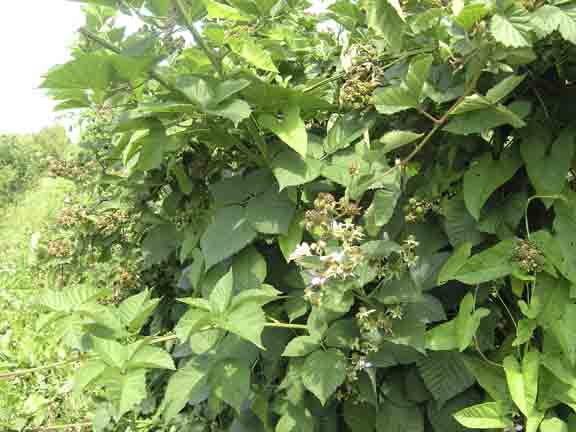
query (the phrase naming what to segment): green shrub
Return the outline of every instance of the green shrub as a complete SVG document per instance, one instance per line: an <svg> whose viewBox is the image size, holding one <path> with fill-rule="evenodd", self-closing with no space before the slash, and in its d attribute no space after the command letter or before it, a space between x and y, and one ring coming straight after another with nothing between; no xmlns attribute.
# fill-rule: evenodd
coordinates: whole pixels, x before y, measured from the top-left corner
<svg viewBox="0 0 576 432"><path fill-rule="evenodd" d="M62 288L45 291L40 300L63 342L90 358L77 375L76 386L98 392L95 430L294 431L458 431L471 429L546 431L574 429L576 359L573 345L576 213L572 174L576 134L572 121L576 20L572 2L407 2L337 0L323 14L308 14L305 1L93 1L72 61L51 69L42 85L60 98L62 108L86 107L89 121L84 157L94 160L93 171L72 171L92 195L73 224L58 232L46 259L57 266L84 265L83 277L63 280ZM127 296L114 294L115 278L96 277L100 263L117 263L138 275ZM113 22L115 13L136 13L146 24L129 36ZM191 33L192 46L176 36L185 29Z"/></svg>

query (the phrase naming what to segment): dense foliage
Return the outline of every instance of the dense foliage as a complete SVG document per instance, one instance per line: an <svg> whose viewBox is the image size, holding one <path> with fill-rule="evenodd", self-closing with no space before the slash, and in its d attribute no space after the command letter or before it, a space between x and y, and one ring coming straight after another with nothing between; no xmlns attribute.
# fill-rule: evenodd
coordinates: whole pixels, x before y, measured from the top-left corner
<svg viewBox="0 0 576 432"><path fill-rule="evenodd" d="M29 188L46 170L49 159L62 159L68 151L69 141L63 128L58 125L41 130L38 134L20 135L0 135L0 207L4 206L15 198L17 194Z"/></svg>
<svg viewBox="0 0 576 432"><path fill-rule="evenodd" d="M85 0L87 19L71 61L50 70L43 84L66 107L87 110L85 162L64 162L59 174L79 179L91 194L90 201L71 205L41 256L58 269L59 285L44 293L39 302L48 313L42 322L85 361L75 380L75 390L95 392L94 430L245 431L403 431L520 430L549 432L576 429L576 348L574 344L576 208L572 185L576 132L572 122L575 69L576 4L569 1L450 1L337 0L322 14L307 13L308 2L298 0ZM132 14L146 24L131 35L113 23L116 13ZM72 264L86 270L69 278L65 269ZM115 269L102 278L98 267Z"/></svg>

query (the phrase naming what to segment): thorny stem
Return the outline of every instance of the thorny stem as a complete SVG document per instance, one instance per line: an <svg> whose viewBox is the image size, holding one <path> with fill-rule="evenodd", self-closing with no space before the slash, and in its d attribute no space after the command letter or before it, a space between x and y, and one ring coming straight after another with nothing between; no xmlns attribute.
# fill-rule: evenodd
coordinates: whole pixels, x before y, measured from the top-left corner
<svg viewBox="0 0 576 432"><path fill-rule="evenodd" d="M185 26L193 36L195 42L206 55L212 64L219 76L223 77L223 73L222 66L216 55L213 50L209 48L202 37L198 31L194 26L189 20L185 10L180 0L171 0L174 7L178 12L185 24Z"/></svg>
<svg viewBox="0 0 576 432"><path fill-rule="evenodd" d="M79 32L87 38L95 42L105 48L117 54L121 54L121 50L109 42L88 30L84 28L80 28ZM160 84L168 90L176 92L176 90L159 74L155 70L151 69L148 72L149 76Z"/></svg>

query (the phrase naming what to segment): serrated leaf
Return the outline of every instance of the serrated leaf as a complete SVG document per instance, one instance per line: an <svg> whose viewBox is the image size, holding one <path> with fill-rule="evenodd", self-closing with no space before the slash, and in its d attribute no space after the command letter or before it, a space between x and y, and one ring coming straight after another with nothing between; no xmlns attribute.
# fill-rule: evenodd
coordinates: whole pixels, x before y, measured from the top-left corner
<svg viewBox="0 0 576 432"><path fill-rule="evenodd" d="M380 405L376 420L376 427L378 431L397 432L404 432L409 431L420 432L424 432L424 419L419 407L414 405L399 406L389 400L385 400Z"/></svg>
<svg viewBox="0 0 576 432"><path fill-rule="evenodd" d="M270 234L285 234L287 233L295 211L295 205L288 197L285 191L278 193L274 184L273 188L261 195L250 200L246 208L246 217L254 229L261 233Z"/></svg>
<svg viewBox="0 0 576 432"><path fill-rule="evenodd" d="M469 258L466 263L462 266L453 278L464 283L472 285L490 281L506 276L512 273L513 269L511 262L512 255L517 241L516 239L507 239L484 251Z"/></svg>
<svg viewBox="0 0 576 432"><path fill-rule="evenodd" d="M467 368L477 381L480 386L495 400L505 402L510 400L510 396L507 387L505 374L503 369L498 365L491 364L480 358L469 355L463 355L462 359Z"/></svg>
<svg viewBox="0 0 576 432"><path fill-rule="evenodd" d="M424 135L421 133L417 133L410 131L395 130L386 133L381 137L379 141L384 144L383 153L387 153L409 144L415 141Z"/></svg>
<svg viewBox="0 0 576 432"><path fill-rule="evenodd" d="M97 380L100 375L109 367L106 363L100 360L89 360L79 369L75 373L73 382L74 388L74 392L78 394L83 391L84 388L89 385L93 382Z"/></svg>
<svg viewBox="0 0 576 432"><path fill-rule="evenodd" d="M530 35L529 34L531 29L529 23L530 19L528 14L523 9L514 9L505 15L497 14L492 17L490 25L490 31L494 38L503 45L507 47L519 48L522 47L530 47L531 45Z"/></svg>
<svg viewBox="0 0 576 432"><path fill-rule="evenodd" d="M474 298L470 293L465 296L461 302L458 314L453 320L435 327L429 330L426 335L426 344L429 349L436 350L452 350L457 349L462 352L470 345L480 325L481 320L490 313L488 309L483 308L475 309Z"/></svg>
<svg viewBox="0 0 576 432"><path fill-rule="evenodd" d="M95 353L108 365L115 368L122 369L125 363L128 359L128 354L124 346L113 340L106 339L95 337L91 338Z"/></svg>
<svg viewBox="0 0 576 432"><path fill-rule="evenodd" d="M251 342L260 348L264 349L262 343L261 336L267 322L266 317L257 298L252 301L243 302L234 307L234 303L231 308L227 310L225 316L218 323L219 327L229 331Z"/></svg>
<svg viewBox="0 0 576 432"><path fill-rule="evenodd" d="M314 432L316 423L312 414L307 408L301 405L290 406L279 420L275 428L275 432Z"/></svg>
<svg viewBox="0 0 576 432"><path fill-rule="evenodd" d="M469 3L464 6L458 10L453 12L455 13L454 20L463 28L467 31L471 30L473 26L486 16L488 12L488 9L486 5L482 3Z"/></svg>
<svg viewBox="0 0 576 432"><path fill-rule="evenodd" d="M468 428L475 429L485 429L506 428L511 427L513 423L509 416L509 411L508 407L500 402L488 402L466 408L454 414L454 417L459 423Z"/></svg>
<svg viewBox="0 0 576 432"><path fill-rule="evenodd" d="M255 238L257 234L246 218L245 211L242 207L234 205L217 210L213 221L205 231L201 239L201 245L206 264L207 269L236 253L250 243Z"/></svg>
<svg viewBox="0 0 576 432"><path fill-rule="evenodd" d="M320 347L320 343L318 339L314 336L298 336L290 341L283 352L282 356L287 357L300 357L305 356L316 350Z"/></svg>
<svg viewBox="0 0 576 432"><path fill-rule="evenodd" d="M232 121L237 128L238 124L249 117L251 113L251 109L249 103L239 99L235 99L224 103L218 106L203 110L205 113L222 117L226 118Z"/></svg>
<svg viewBox="0 0 576 432"><path fill-rule="evenodd" d="M515 128L523 128L526 124L523 119L530 113L531 107L531 103L526 101L514 101L507 106L501 105L497 105L486 109L469 111L453 117L451 121L444 127L445 131L460 135L467 135L480 133L506 124L510 124Z"/></svg>
<svg viewBox="0 0 576 432"><path fill-rule="evenodd" d="M232 265L232 269L234 276L234 288L236 292L241 292L247 290L253 290L260 287L266 278L267 274L267 266L266 261L254 246L249 246L235 256Z"/></svg>
<svg viewBox="0 0 576 432"><path fill-rule="evenodd" d="M302 212L298 212L293 218L291 222L287 233L279 236L278 241L280 248L285 259L288 261L290 256L301 242L303 237L304 228L303 223L304 214Z"/></svg>
<svg viewBox="0 0 576 432"><path fill-rule="evenodd" d="M175 369L174 363L169 353L158 347L147 346L145 345L138 350L129 360L126 364L126 368L131 369Z"/></svg>
<svg viewBox="0 0 576 432"><path fill-rule="evenodd" d="M323 147L326 154L329 155L347 147L363 135L363 133L371 127L374 123L374 118L354 111L345 114L336 120L330 129L324 141Z"/></svg>
<svg viewBox="0 0 576 432"><path fill-rule="evenodd" d="M249 365L241 361L233 359L229 359L219 362L210 369L209 382L214 395L234 408L238 412L240 412L243 404L250 394L250 370Z"/></svg>
<svg viewBox="0 0 576 432"><path fill-rule="evenodd" d="M520 146L521 155L526 164L528 175L537 195L548 196L561 194L566 184L566 177L575 153L576 130L572 128L567 128L561 131L557 139L553 141L551 131L541 124L536 124L524 134Z"/></svg>
<svg viewBox="0 0 576 432"><path fill-rule="evenodd" d="M368 26L374 30L378 34L384 37L393 51L398 51L402 48L403 35L405 32L405 24L402 15L402 11L398 0L365 0L364 4L367 14L367 20Z"/></svg>
<svg viewBox="0 0 576 432"><path fill-rule="evenodd" d="M452 246L457 247L466 242L470 242L474 245L481 243L484 238L484 236L477 226L478 224L467 208L461 193L455 196L442 202L442 210L444 217L444 229Z"/></svg>
<svg viewBox="0 0 576 432"><path fill-rule="evenodd" d="M486 94L486 99L494 104L498 103L502 101L523 82L527 75L512 75L502 80L496 85L489 90Z"/></svg>
<svg viewBox="0 0 576 432"><path fill-rule="evenodd" d="M272 115L266 114L260 116L259 121L263 127L268 128L300 155L305 158L308 152L308 138L304 122L300 116L300 107L297 105L290 105L283 110L283 118L280 120Z"/></svg>
<svg viewBox="0 0 576 432"><path fill-rule="evenodd" d="M494 160L491 154L486 154L482 157L465 173L463 187L465 204L467 208L475 219L479 221L480 215L480 211L493 192L513 177L516 172L522 165L522 161L518 158L516 153L510 152L506 152L502 155L500 160Z"/></svg>
<svg viewBox="0 0 576 432"><path fill-rule="evenodd" d="M426 82L434 59L432 55L423 55L417 57L411 61L404 82L407 88L414 97L418 100L422 97L423 89Z"/></svg>
<svg viewBox="0 0 576 432"><path fill-rule="evenodd" d="M206 8L207 13L209 18L214 19L220 19L231 20L240 22L245 21L250 21L253 19L251 17L245 14L240 10L223 3L212 0L202 0Z"/></svg>
<svg viewBox="0 0 576 432"><path fill-rule="evenodd" d="M263 48L256 40L248 36L244 35L238 38L232 38L228 40L228 44L234 53L243 58L248 62L260 69L272 72L278 72L278 70L272 59L270 53Z"/></svg>
<svg viewBox="0 0 576 432"><path fill-rule="evenodd" d="M544 37L555 31L559 31L563 38L576 45L576 20L571 15L569 10L567 11L559 7L551 5L542 5L532 14L532 23L536 25Z"/></svg>
<svg viewBox="0 0 576 432"><path fill-rule="evenodd" d="M317 397L324 406L329 398L344 381L346 377L346 372L347 362L345 356L339 350L333 349L329 349L325 351L317 351L307 357L302 370L302 381L305 387Z"/></svg>
<svg viewBox="0 0 576 432"><path fill-rule="evenodd" d="M417 365L424 383L439 405L443 405L447 401L468 388L473 385L475 381L466 368L459 353L443 351L437 352L430 352L428 356L418 361Z"/></svg>
<svg viewBox="0 0 576 432"><path fill-rule="evenodd" d="M390 115L409 109L414 108L418 105L419 101L417 97L410 92L406 86L403 84L401 85L388 87L376 90L373 95L373 102L378 112Z"/></svg>
<svg viewBox="0 0 576 432"><path fill-rule="evenodd" d="M211 293L209 299L211 306L213 312L218 313L222 313L229 307L232 296L234 285L234 275L232 270L229 270L223 277L219 279Z"/></svg>
<svg viewBox="0 0 576 432"><path fill-rule="evenodd" d="M129 370L125 375L122 376L121 385L121 391L118 414L118 419L126 413L134 408L138 404L147 397L146 386L146 370L143 369Z"/></svg>
<svg viewBox="0 0 576 432"><path fill-rule="evenodd" d="M398 188L392 187L389 189L382 189L375 192L372 202L367 211L366 216L375 225L379 227L388 223L392 217L398 200L400 196L401 192Z"/></svg>
<svg viewBox="0 0 576 432"><path fill-rule="evenodd" d="M540 356L538 351L529 351L524 355L521 366L513 355L507 356L503 361L503 365L506 375L509 390L512 398L518 408L525 416L530 417L534 412L538 391L538 381L540 361Z"/></svg>
<svg viewBox="0 0 576 432"><path fill-rule="evenodd" d="M303 158L296 152L290 150L286 150L281 152L272 160L271 167L275 177L278 181L280 191L287 187L301 185L313 181L320 175L322 168L322 162L318 160L310 158Z"/></svg>
<svg viewBox="0 0 576 432"><path fill-rule="evenodd" d="M201 394L206 387L208 372L207 365L193 358L192 360L170 377L159 411L162 412L164 420L168 421L174 417L185 407L189 400L196 400L198 395Z"/></svg>
<svg viewBox="0 0 576 432"><path fill-rule="evenodd" d="M448 260L444 265L439 273L437 281L438 285L441 285L448 281L452 279L464 265L470 256L472 247L472 244L469 242L464 242L456 249Z"/></svg>

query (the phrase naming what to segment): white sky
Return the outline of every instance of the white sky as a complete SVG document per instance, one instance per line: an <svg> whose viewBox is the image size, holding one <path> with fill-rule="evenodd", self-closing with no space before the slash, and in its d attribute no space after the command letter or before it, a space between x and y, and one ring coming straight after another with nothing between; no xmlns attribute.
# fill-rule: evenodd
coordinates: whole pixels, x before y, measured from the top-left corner
<svg viewBox="0 0 576 432"><path fill-rule="evenodd" d="M63 0L13 0L8 2L2 1L2 22L0 26L0 53L3 60L0 64L0 133L23 133L36 132L46 126L55 124L57 117L66 112L53 113L52 109L55 104L38 87L42 80L42 76L53 65L63 63L69 59L68 48L74 39L75 31L84 24L84 20L80 3ZM311 0L316 11L324 9L323 0ZM128 19L122 24L135 24Z"/></svg>
<svg viewBox="0 0 576 432"><path fill-rule="evenodd" d="M61 0L13 0L2 5L2 23L0 27L0 50L3 60L0 69L0 133L16 133L35 132L46 126L53 124L57 114L52 113L53 102L43 95L43 91L35 89L40 85L42 74L55 64L66 62L68 58L68 46L73 42L75 30L82 26L84 22L80 4Z"/></svg>

